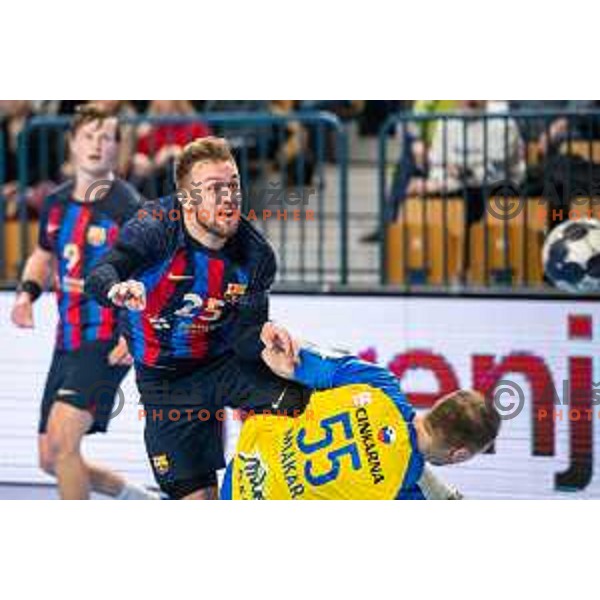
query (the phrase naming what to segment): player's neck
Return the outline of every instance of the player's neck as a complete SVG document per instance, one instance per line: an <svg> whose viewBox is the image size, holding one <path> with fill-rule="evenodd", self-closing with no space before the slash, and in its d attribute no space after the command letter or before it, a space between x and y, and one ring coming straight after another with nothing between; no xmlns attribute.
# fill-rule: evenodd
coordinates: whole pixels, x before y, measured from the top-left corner
<svg viewBox="0 0 600 600"><path fill-rule="evenodd" d="M97 175L92 175L82 170L77 170L75 177L75 183L73 191L73 198L78 201L88 203L97 201L102 199L108 190L110 181L111 183L115 178L115 174L110 170L103 174Z"/></svg>
<svg viewBox="0 0 600 600"><path fill-rule="evenodd" d="M211 232L197 222L194 214L184 211L183 214L184 226L188 234L194 240L206 248L216 251L222 249L226 242L226 239Z"/></svg>

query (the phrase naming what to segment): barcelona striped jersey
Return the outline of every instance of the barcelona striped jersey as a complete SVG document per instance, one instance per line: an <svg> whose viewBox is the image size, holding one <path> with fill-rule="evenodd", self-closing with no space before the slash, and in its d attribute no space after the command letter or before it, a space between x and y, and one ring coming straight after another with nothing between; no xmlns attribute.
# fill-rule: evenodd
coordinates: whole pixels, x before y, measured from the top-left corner
<svg viewBox="0 0 600 600"><path fill-rule="evenodd" d="M178 249L173 256L140 274L135 278L145 284L147 308L142 312L127 311L127 330L130 341L130 349L135 360L149 366L160 365L179 359L207 360L224 352L231 346L235 305L247 292L250 273L234 261L224 251L214 252L189 239L184 247Z"/></svg>
<svg viewBox="0 0 600 600"><path fill-rule="evenodd" d="M125 330L131 352L137 365L175 370L181 367L185 369L200 362L205 363L233 351L240 344L240 340L252 327L256 332L268 317L268 290L273 281L276 268L273 250L260 233L243 219L236 234L218 251L203 246L186 232L177 201L170 196L144 205L144 216L131 220L123 230L116 245L116 250L138 266L125 278L143 282L146 292L146 308L141 311L126 311ZM88 283L98 298L106 297L106 292L113 283L104 273L101 265L91 276Z"/></svg>
<svg viewBox="0 0 600 600"><path fill-rule="evenodd" d="M296 380L316 390L303 414L294 418L276 415L255 415L248 418L242 429L235 456L229 465L222 490L222 497L236 499L424 499L417 485L423 471L424 459L418 448L414 424L414 411L400 390L398 382L387 370L352 357L326 357L313 350L303 349L295 376Z"/></svg>
<svg viewBox="0 0 600 600"><path fill-rule="evenodd" d="M55 286L59 317L56 341L57 348L66 351L78 350L83 343L114 340L117 336L117 315L115 310L101 305L84 293L84 278L114 243L124 222L134 216L140 205L137 193L127 184L119 180L114 180L105 196L100 200L92 202L77 202L72 196L73 183L63 185L47 198L41 213L38 240L39 247L54 254L56 263Z"/></svg>

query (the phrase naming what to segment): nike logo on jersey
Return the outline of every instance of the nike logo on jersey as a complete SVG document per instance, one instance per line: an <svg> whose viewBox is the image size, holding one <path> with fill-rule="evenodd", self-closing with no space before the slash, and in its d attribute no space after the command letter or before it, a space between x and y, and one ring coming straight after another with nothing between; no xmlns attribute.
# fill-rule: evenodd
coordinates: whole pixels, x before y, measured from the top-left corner
<svg viewBox="0 0 600 600"><path fill-rule="evenodd" d="M273 410L278 410L285 396L287 390L287 386L285 386L276 401L272 402L272 406Z"/></svg>

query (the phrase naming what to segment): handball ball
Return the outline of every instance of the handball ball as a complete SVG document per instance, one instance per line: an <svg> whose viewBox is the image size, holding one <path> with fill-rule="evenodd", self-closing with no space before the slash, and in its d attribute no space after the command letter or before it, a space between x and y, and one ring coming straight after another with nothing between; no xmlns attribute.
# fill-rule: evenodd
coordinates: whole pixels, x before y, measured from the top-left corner
<svg viewBox="0 0 600 600"><path fill-rule="evenodd" d="M600 292L600 221L595 219L582 219L574 221L565 221L551 231L546 238L543 248L542 257L546 277L558 288L565 291L577 293L588 292Z"/></svg>

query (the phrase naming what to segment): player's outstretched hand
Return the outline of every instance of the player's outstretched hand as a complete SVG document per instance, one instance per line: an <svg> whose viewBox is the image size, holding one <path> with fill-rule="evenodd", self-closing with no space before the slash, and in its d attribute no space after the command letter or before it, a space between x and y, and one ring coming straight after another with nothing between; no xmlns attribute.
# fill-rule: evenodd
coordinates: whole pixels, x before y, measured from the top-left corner
<svg viewBox="0 0 600 600"><path fill-rule="evenodd" d="M108 361L109 365L114 366L129 366L133 364L133 359L129 351L127 343L125 338L121 336L117 344L111 351L108 357Z"/></svg>
<svg viewBox="0 0 600 600"><path fill-rule="evenodd" d="M261 331L261 340L265 346L261 355L264 361L274 373L284 378L291 379L294 373L298 358L299 348L298 342L292 338L288 331L284 328L271 322L266 322Z"/></svg>
<svg viewBox="0 0 600 600"><path fill-rule="evenodd" d="M33 304L28 293L24 292L20 292L17 296L11 312L11 320L17 327L24 328L34 328L33 313Z"/></svg>
<svg viewBox="0 0 600 600"><path fill-rule="evenodd" d="M265 322L261 331L261 340L268 349L282 353L290 359L295 359L295 350L293 338L285 328L272 322Z"/></svg>
<svg viewBox="0 0 600 600"><path fill-rule="evenodd" d="M146 306L146 292L144 284L138 281L133 280L130 280L113 285L108 294L108 298L116 307L124 307L133 311L142 311Z"/></svg>

